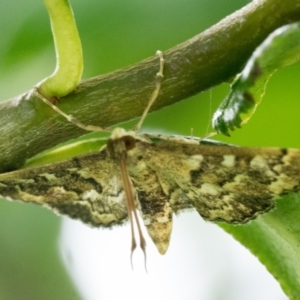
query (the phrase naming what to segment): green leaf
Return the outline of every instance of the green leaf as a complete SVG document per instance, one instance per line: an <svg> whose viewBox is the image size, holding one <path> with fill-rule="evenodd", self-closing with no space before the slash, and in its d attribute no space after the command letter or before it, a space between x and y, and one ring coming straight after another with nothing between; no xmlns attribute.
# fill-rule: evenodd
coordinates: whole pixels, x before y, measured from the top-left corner
<svg viewBox="0 0 300 300"><path fill-rule="evenodd" d="M91 139L77 141L69 143L65 145L60 145L56 147L49 150L43 152L26 161L26 163L22 168L34 167L38 166L52 163L65 160L78 155L85 154L91 152L99 151L101 147L107 143L107 138L89 138Z"/></svg>
<svg viewBox="0 0 300 300"><path fill-rule="evenodd" d="M300 291L300 258L299 254L300 246L300 224L299 220L300 212L300 193L292 193L277 200L276 209L270 213L262 215L248 225L238 226L234 226L226 224L220 224L221 227L231 234L254 254L265 265L268 270L278 281L284 291L290 299L299 299Z"/></svg>
<svg viewBox="0 0 300 300"><path fill-rule="evenodd" d="M293 24L284 26L271 33L268 37L255 51L249 60L241 74L239 74L232 84L230 93L219 106L213 117L213 126L216 131L229 136L229 130L233 130L237 127L240 127L248 121L255 111L265 92L266 85L271 76L277 69L294 63L300 59L300 23Z"/></svg>

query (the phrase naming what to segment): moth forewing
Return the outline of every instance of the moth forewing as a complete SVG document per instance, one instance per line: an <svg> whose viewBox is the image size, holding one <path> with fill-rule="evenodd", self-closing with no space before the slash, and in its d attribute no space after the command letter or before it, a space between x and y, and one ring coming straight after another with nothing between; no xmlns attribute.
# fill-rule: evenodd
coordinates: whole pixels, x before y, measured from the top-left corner
<svg viewBox="0 0 300 300"><path fill-rule="evenodd" d="M156 193L155 199L160 199L160 195L169 203L172 211L177 212L194 207L204 219L212 221L221 221L236 224L244 223L271 209L274 205L274 200L277 196L292 191L299 190L300 174L300 151L291 149L267 148L244 148L225 146L196 145L188 142L184 143L170 140L161 140L153 144L137 143L137 148L140 148L140 160L143 161L144 177L140 177L141 170L137 173L133 172L135 162L128 166L130 175L137 189L140 203L144 201L147 189L152 173L154 178L151 183ZM159 184L160 188L155 188L155 181ZM146 182L144 178L149 178Z"/></svg>
<svg viewBox="0 0 300 300"><path fill-rule="evenodd" d="M0 195L7 198L29 202L37 203L52 209L60 214L67 215L72 218L79 219L85 223L93 226L108 227L115 225L124 223L128 218L121 176L118 172L115 172L117 165L109 159L107 151L102 151L80 156L64 161L39 167L25 169L4 174L0 174Z"/></svg>

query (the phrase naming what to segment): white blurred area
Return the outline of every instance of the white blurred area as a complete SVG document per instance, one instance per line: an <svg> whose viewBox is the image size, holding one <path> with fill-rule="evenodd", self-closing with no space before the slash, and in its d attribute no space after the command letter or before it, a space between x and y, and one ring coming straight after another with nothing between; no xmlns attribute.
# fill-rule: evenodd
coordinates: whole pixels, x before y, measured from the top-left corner
<svg viewBox="0 0 300 300"><path fill-rule="evenodd" d="M246 249L216 225L203 221L196 212L189 212L173 217L173 230L169 249L164 257L160 255L146 233L147 245L147 274L144 268L144 258L141 250L136 250L133 256L134 271L131 269L130 258L130 245L131 241L129 224L111 229L93 229L79 222L65 218L62 225L60 240L60 247L64 263L79 292L84 300L114 300L119 299L142 300L161 300L165 299L178 300L269 300L287 300L279 285L260 262Z"/></svg>

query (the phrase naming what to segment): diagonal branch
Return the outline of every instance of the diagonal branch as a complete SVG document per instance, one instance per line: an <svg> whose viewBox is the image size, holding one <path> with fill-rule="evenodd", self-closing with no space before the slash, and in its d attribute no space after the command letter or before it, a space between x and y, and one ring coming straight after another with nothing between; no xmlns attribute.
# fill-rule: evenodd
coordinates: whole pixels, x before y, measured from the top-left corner
<svg viewBox="0 0 300 300"><path fill-rule="evenodd" d="M160 94L151 110L154 111L177 102L228 80L241 70L242 66L253 51L271 32L280 26L300 20L300 0L255 0L245 7L229 16L214 26L189 40L164 52L165 64L164 77ZM155 84L155 76L159 67L159 60L154 56L130 67L97 77L82 81L74 92L63 98L58 105L65 112L73 115L83 123L107 127L132 119L141 115ZM21 166L25 160L46 149L83 134L82 130L64 120L30 92L0 104L0 171L12 170Z"/></svg>

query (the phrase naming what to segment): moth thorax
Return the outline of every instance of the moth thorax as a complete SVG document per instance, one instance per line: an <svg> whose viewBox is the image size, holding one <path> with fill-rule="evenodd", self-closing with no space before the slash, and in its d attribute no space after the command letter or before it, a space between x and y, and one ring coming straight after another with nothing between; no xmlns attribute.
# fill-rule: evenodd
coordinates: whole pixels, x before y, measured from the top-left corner
<svg viewBox="0 0 300 300"><path fill-rule="evenodd" d="M110 156L113 157L119 158L122 157L128 153L126 152L134 148L135 146L136 141L135 138L129 135L127 136L123 136L117 139L109 139L107 145L107 150Z"/></svg>

